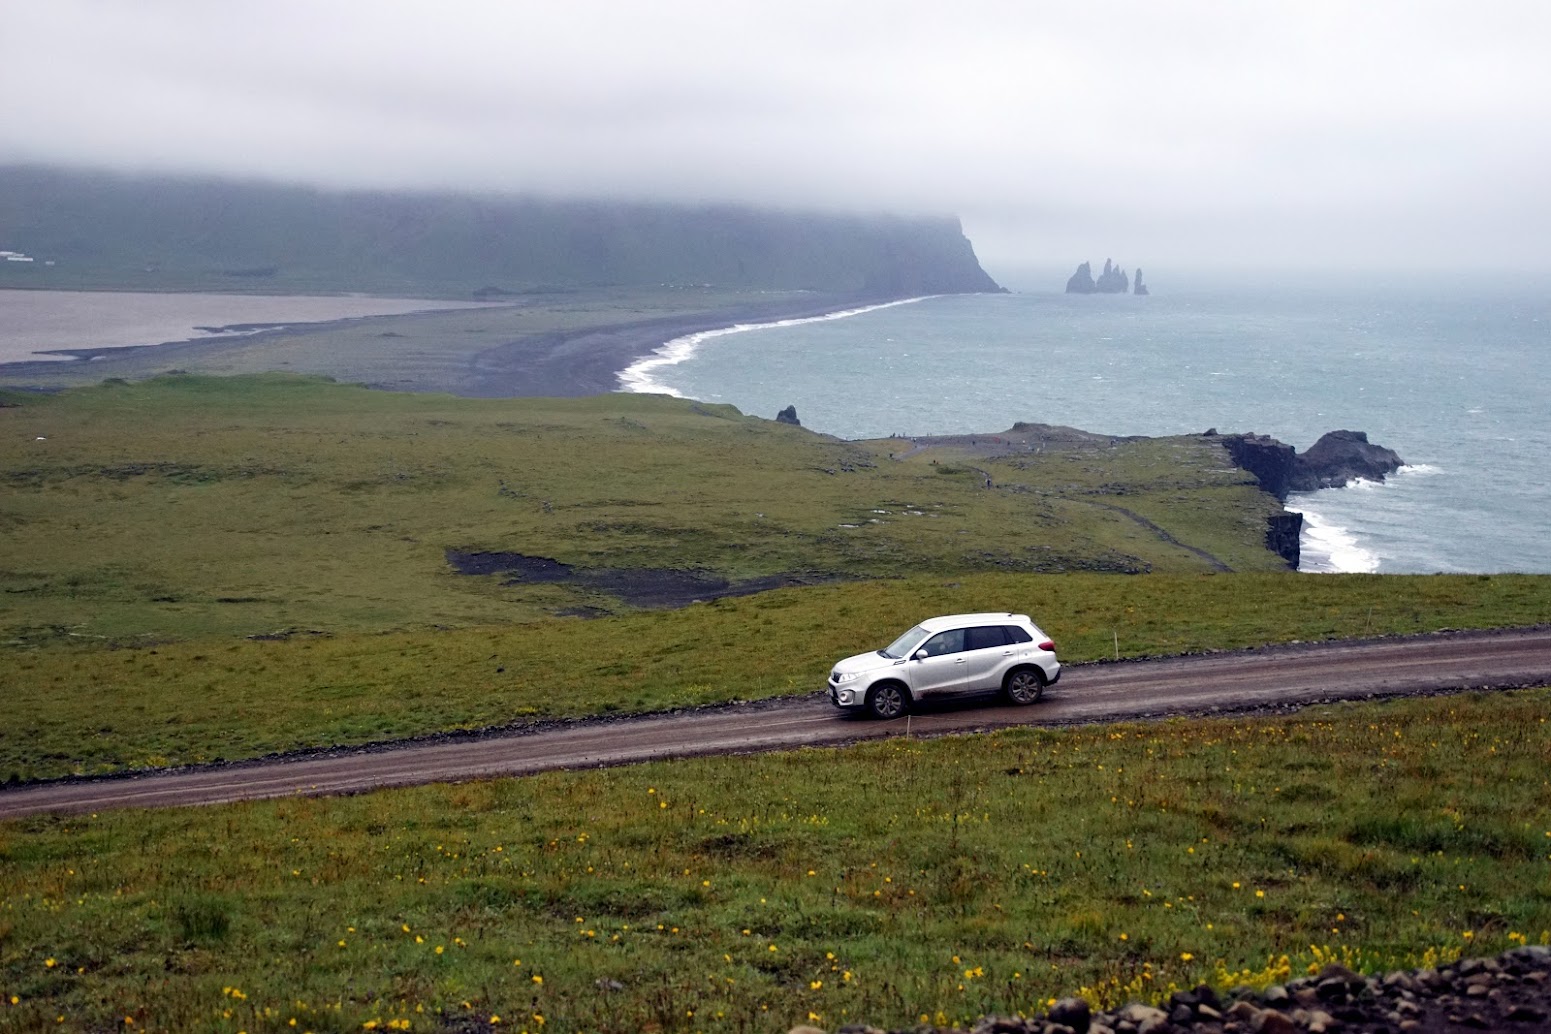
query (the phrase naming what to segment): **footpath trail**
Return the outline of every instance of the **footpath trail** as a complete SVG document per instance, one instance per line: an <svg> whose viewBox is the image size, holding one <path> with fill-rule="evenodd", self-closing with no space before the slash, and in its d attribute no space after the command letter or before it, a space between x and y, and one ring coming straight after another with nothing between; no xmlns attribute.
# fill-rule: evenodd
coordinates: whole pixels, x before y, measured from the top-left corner
<svg viewBox="0 0 1551 1034"><path fill-rule="evenodd" d="M586 768L701 755L746 753L902 736L931 736L1015 726L1053 726L1290 709L1328 701L1551 685L1551 627L1350 642L1299 644L1220 654L1071 666L1037 705L1016 708L994 699L923 706L911 715L885 723L840 714L819 691L809 696L635 718L585 720L502 734L437 740L132 776L43 783L0 790L0 820L50 812L206 804L286 796L354 793L384 787L529 774L545 770Z"/></svg>

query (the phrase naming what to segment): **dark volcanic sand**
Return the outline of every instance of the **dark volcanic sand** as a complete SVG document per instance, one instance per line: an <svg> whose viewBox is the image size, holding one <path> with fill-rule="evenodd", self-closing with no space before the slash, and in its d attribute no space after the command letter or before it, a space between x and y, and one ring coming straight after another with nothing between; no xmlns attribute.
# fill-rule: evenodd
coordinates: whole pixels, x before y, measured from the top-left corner
<svg viewBox="0 0 1551 1034"><path fill-rule="evenodd" d="M457 394L472 397L576 397L619 391L619 373L636 361L647 356L670 340L696 333L742 324L817 316L892 299L875 297L815 295L797 299L792 298L752 303L700 313L650 319L639 322L527 336L494 347L477 356Z"/></svg>
<svg viewBox="0 0 1551 1034"><path fill-rule="evenodd" d="M674 338L742 323L760 323L815 316L894 299L886 296L825 295L816 293L784 297L643 320L515 337L475 354L450 382L421 382L412 373L388 363L360 378L370 386L394 390L450 392L465 397L578 397L619 391L618 373ZM32 361L0 364L0 380L22 387L33 372L49 377L61 373L63 367L91 363L91 383L113 376L137 378L185 367L199 373L199 360L280 336L321 333L343 325L396 317L388 316L282 325L226 339L198 339L143 346L50 350L49 355L73 357L82 362ZM295 373L336 373L321 362L316 368L300 360L283 368Z"/></svg>

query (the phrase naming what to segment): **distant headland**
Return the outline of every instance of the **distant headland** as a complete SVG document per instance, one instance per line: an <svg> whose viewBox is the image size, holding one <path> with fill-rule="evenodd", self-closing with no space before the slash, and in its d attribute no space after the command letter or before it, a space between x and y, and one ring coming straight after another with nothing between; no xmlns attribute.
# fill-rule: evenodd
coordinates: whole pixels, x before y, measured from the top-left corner
<svg viewBox="0 0 1551 1034"><path fill-rule="evenodd" d="M1146 295L1150 293L1143 280L1143 272L1140 268L1136 270L1133 289L1131 279L1125 270L1113 264L1112 260L1106 259L1102 272L1095 279L1089 262L1085 261L1080 264L1075 272L1068 280L1065 289L1066 293L1090 294L1095 293L1125 294L1129 291L1137 295Z"/></svg>

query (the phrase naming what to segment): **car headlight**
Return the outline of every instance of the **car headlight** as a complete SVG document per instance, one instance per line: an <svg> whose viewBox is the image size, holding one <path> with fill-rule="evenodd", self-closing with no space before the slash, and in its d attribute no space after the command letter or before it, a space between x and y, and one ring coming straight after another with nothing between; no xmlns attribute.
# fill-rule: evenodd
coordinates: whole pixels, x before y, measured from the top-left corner
<svg viewBox="0 0 1551 1034"><path fill-rule="evenodd" d="M841 684L853 681L859 677L859 673L844 673L836 675L834 680L837 684Z"/></svg>

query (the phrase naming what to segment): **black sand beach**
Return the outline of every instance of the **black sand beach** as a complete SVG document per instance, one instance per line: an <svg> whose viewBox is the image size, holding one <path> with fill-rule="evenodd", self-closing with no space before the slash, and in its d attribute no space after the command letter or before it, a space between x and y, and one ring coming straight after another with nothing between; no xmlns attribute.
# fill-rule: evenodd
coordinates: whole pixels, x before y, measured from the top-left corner
<svg viewBox="0 0 1551 1034"><path fill-rule="evenodd" d="M655 304L624 303L602 293L533 300L479 310L359 318L266 327L240 336L113 348L56 349L49 354L74 356L73 360L0 363L0 386L45 389L94 384L113 377L135 380L175 371L202 374L250 373L271 370L325 375L386 390L444 392L467 397L576 397L619 391L619 373L669 341L687 335L741 324L810 317L892 300L888 297L794 293L762 298L730 294L700 300L664 295L651 299Z"/></svg>
<svg viewBox="0 0 1551 1034"><path fill-rule="evenodd" d="M511 341L480 354L470 368L468 383L459 394L475 397L574 397L619 391L619 373L636 361L646 357L667 342L688 335L745 323L760 323L817 316L892 299L816 296L750 304L714 311L644 320L639 322L533 335Z"/></svg>

